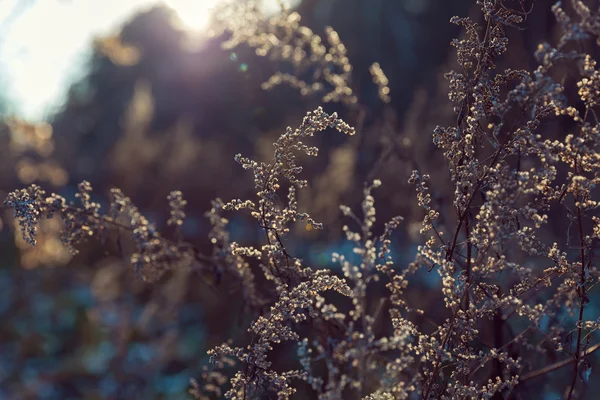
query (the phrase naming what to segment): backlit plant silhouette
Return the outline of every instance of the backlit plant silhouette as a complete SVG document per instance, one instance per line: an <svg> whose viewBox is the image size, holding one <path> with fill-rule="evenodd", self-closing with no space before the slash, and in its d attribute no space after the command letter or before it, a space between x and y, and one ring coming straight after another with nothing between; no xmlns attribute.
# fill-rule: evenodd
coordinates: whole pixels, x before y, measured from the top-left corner
<svg viewBox="0 0 600 400"><path fill-rule="evenodd" d="M21 226L24 240L34 245L39 221L57 214L64 221L64 243L74 250L81 240L114 231L134 237L133 267L144 278L155 279L168 269L192 267L215 272L223 270L235 278L253 319L237 344L227 339L209 352L210 362L202 376L193 380L191 392L196 398L290 398L303 385L318 399L412 399L530 398L529 381L541 388L554 378L567 399L584 398L593 373L593 354L600 346L600 318L589 305L600 277L595 256L600 236L597 186L600 182L600 125L595 110L600 100L600 77L593 56L581 50L593 40L600 43L600 16L581 1L570 1L568 13L559 2L551 8L563 32L556 43L540 43L535 54L538 65L533 71L510 69L499 71L495 63L510 49L506 31L525 29L533 5L525 1L479 0L484 22L481 26L469 18L452 17L451 22L464 28L465 35L451 42L457 53L458 69L446 73L456 124L436 127L431 139L446 161L448 171L413 170L409 182L416 187L416 200L424 215L420 231L424 236L413 262L401 266L392 258L392 236L404 219L398 215L376 232L376 189L386 183L376 179L365 184L360 213L342 204L345 237L353 246L353 255L333 254L332 259L341 266L340 272L313 268L288 250L290 230L300 222L312 230L324 228L298 205L297 193L309 184L302 176L301 154L316 157L318 149L304 142L333 130L352 136L356 131L334 113L328 114L320 107L308 113L296 129L288 128L275 143L272 160L267 163L236 155L235 160L253 176L256 195L254 199L215 200L210 211L212 255L203 255L186 242L166 240L121 191L115 189L109 210L103 214L99 205L91 200L89 182L80 184L77 205L34 186L11 193L6 201ZM275 76L265 86L288 81L306 94L323 90L322 78L333 88L322 100L355 103L348 85L350 68L337 32L327 29L329 45L336 49L327 51L313 32L298 24L299 16L286 10L270 21L259 20L255 9L230 5L232 38L228 45L249 43L259 54L290 61L299 69L314 68L315 83L307 83L289 74ZM262 246L257 247L230 240L227 213L247 212L263 230ZM437 274L444 307L435 315L429 315L409 289L425 275ZM185 216L183 195L175 190L169 197L172 226L180 226ZM432 173L448 178L453 189L444 203L430 191ZM370 68L382 100L389 102L388 81L378 63ZM564 243L551 239L554 219L569 221ZM285 352L296 355L293 369L283 369L270 355ZM548 121L568 127L557 138L547 132ZM576 93L577 101L569 103L569 93Z"/></svg>

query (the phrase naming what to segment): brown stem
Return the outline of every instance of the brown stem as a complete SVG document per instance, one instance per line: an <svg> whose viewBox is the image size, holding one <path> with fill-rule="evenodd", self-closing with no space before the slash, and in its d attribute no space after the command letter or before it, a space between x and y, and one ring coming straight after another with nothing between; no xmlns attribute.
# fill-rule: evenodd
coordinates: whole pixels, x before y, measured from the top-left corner
<svg viewBox="0 0 600 400"><path fill-rule="evenodd" d="M580 298L579 311L577 326L577 338L574 371L567 400L571 400L574 389L576 385L581 355L581 341L584 305L584 301L586 293L585 282L586 282L585 269L585 241L583 233L581 209L579 205L576 207L577 213L578 227L580 239L580 255L581 259L580 282L580 286L577 291ZM576 202L578 197L576 196Z"/></svg>
<svg viewBox="0 0 600 400"><path fill-rule="evenodd" d="M465 297L463 310L465 314L465 319L469 320L468 314L470 306L470 299L469 292L471 285L471 266L472 248L472 244L470 240L470 219L468 213L465 219L465 235L467 248L466 263L464 271L465 277L465 290L464 297ZM463 384L467 385L468 381L468 374L463 374L462 378Z"/></svg>
<svg viewBox="0 0 600 400"><path fill-rule="evenodd" d="M467 216L472 202L488 174L487 170L478 180L471 195L468 200L464 210L460 214L458 223L453 238L452 245L446 251L446 260L450 261L453 257L454 252L457 244L457 239L463 222ZM423 399L427 399L430 393L441 362L441 353L436 359L434 363L434 369L431 376L428 381L425 391L422 397ZM442 352L450 337L457 314L456 310L452 316L449 325L448 330L442 342ZM499 147L489 165L493 166L502 152L503 147Z"/></svg>
<svg viewBox="0 0 600 400"><path fill-rule="evenodd" d="M441 355L451 335L453 329L453 325L457 315L457 311L455 311L452 316L449 323L448 329L446 333L442 342L441 347L440 353L436 359L433 371L428 382L427 387L423 395L422 394L422 399L427 400L429 397L430 392L433 386L439 367L441 363Z"/></svg>
<svg viewBox="0 0 600 400"><path fill-rule="evenodd" d="M457 240L464 221L469 211L472 202L476 196L480 189L482 184L487 177L488 173L489 172L485 172L482 177L478 179L473 191L466 204L464 210L460 214L458 223L456 229L454 233L452 242L451 247L446 249L446 260L449 261L451 260L457 244ZM499 147L495 153L492 160L489 164L490 167L494 165L501 153L504 147Z"/></svg>
<svg viewBox="0 0 600 400"><path fill-rule="evenodd" d="M533 371L525 375L520 378L520 382L530 380L539 377L556 370L575 362L575 359L570 358L550 365L535 371ZM585 352L585 356L589 355L596 351L600 348L600 342L588 348Z"/></svg>
<svg viewBox="0 0 600 400"><path fill-rule="evenodd" d="M497 308L493 318L493 337L494 347L497 349L501 349L503 346L503 329L504 321L502 317L501 309ZM496 376L497 377L503 378L502 369L502 364L498 358L494 358L493 364L491 374L492 374L491 379L495 380ZM494 394L492 400L503 399L502 392L499 391Z"/></svg>
<svg viewBox="0 0 600 400"><path fill-rule="evenodd" d="M94 220L103 222L116 228L133 234L133 227L119 223L114 218L104 215L99 215L97 216L89 213L84 209L69 205L62 206L62 213L81 213ZM192 244L184 242L182 244L193 252L195 258L198 262L212 266L216 266L216 261L210 257L203 254L194 246ZM177 246L178 244L160 235L158 239L169 246Z"/></svg>
<svg viewBox="0 0 600 400"><path fill-rule="evenodd" d="M467 248L467 256L465 270L465 275L466 279L465 284L465 296L464 311L468 312L470 304L470 300L469 291L471 284L470 279L471 281L471 266L472 248L472 244L470 238L470 222L467 214L465 221L465 233Z"/></svg>

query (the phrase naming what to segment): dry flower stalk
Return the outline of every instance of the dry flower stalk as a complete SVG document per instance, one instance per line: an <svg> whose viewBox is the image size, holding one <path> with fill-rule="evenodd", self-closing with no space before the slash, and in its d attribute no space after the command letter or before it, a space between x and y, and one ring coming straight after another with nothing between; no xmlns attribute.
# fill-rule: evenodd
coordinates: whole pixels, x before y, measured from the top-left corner
<svg viewBox="0 0 600 400"><path fill-rule="evenodd" d="M264 394L286 400L295 393L294 380L306 381L319 399L359 398L370 399L441 399L504 398L519 391L524 381L539 379L558 369L572 365L571 380L565 390L566 399L581 398L591 372L589 357L599 346L593 339L600 328L600 318L585 313L591 292L600 278L593 256L600 237L600 218L593 214L598 207L596 186L600 183L600 124L594 110L600 100L599 78L594 59L571 45L593 38L600 41L600 15L591 11L582 1L572 0L570 13L558 3L551 7L563 30L557 46L542 42L535 55L540 65L533 71L496 69L495 60L509 49L505 30L523 28L531 9L521 0L511 9L503 1L479 0L485 23L482 27L469 18L453 17L451 22L463 27L467 36L452 41L461 69L445 74L457 119L453 126L437 126L432 140L443 153L449 166L454 214L442 217L430 193L428 174L414 170L409 181L416 186L417 202L424 212L421 233L427 235L412 263L400 266L393 261L391 238L403 217L394 217L377 236L373 231L377 219L373 190L383 184L377 179L365 186L360 216L347 206L340 207L342 213L356 228L343 227L360 261L354 262L344 255L333 254L333 261L340 264L343 276L312 268L286 250L285 241L292 223L300 221L320 230L323 226L298 209L297 192L307 185L295 153L317 156L317 148L304 144L304 140L331 127L350 136L355 130L333 114L327 114L320 108L308 113L297 130L290 128L276 141L272 162L263 164L237 154L236 161L253 174L257 198L250 200L215 201L208 215L213 227L209 238L216 248L213 257L204 257L183 244L166 241L119 190L114 190L110 212L101 215L99 205L91 200L91 185L81 183L78 206L34 186L11 193L4 204L14 209L26 242L34 244L39 221L58 213L65 223L64 243L73 249L82 240L116 226L131 233L138 246L130 261L143 276L156 276L166 269L194 262L223 265L240 280L245 300L259 311L248 329L249 339L245 344L224 343L209 352L213 364L190 391L198 398L213 396L235 399L261 398ZM260 54L287 60L300 67L306 63L339 66L347 73L345 51L334 31L328 31L329 44L338 50L328 52L311 31L299 25L299 16L286 11L266 22L252 2L238 8L229 8L230 47L246 41ZM417 273L438 273L446 318L437 325L405 295ZM259 249L230 241L223 212L248 211L264 231L264 244ZM576 228L576 252L544 241L551 207L560 207ZM277 371L268 356L276 344L286 341L297 342L298 370ZM553 78L552 71L566 61L579 67L576 89L582 103L570 106L562 83ZM572 128L562 139L545 138L541 123L558 117L570 119ZM336 89L324 96L323 101L345 101L353 92L345 90L348 79L324 75ZM181 192L170 194L171 224L178 227L185 216ZM275 290L275 297L256 286L249 260L256 262ZM286 81L307 93L320 88L282 75L274 77L267 86ZM385 102L387 79L377 64L371 70ZM331 289L351 303L348 313L324 296ZM390 333L376 333L374 327L386 308L391 326ZM369 296L368 289L384 278L388 292ZM567 355L562 361L548 362L550 352ZM307 333L299 327L308 323L311 328ZM279 193L287 187L287 202Z"/></svg>

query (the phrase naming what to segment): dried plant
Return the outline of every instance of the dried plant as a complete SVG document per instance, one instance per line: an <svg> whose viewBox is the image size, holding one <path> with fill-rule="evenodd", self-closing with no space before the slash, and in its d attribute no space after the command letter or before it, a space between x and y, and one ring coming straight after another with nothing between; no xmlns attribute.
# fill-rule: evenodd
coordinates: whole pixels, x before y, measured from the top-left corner
<svg viewBox="0 0 600 400"><path fill-rule="evenodd" d="M262 87L267 90L284 83L298 89L303 96L322 92L322 102L341 102L349 106L358 101L351 87L351 75L353 68L347 56L347 51L338 34L333 28L327 27L325 31L326 45L321 37L305 26L300 25L301 17L297 12L291 11L283 1L279 1L281 12L268 19L257 2L251 1L242 3L235 1L225 1L218 6L214 12L216 25L221 28L212 35L219 35L227 32L232 36L223 44L223 48L230 49L244 43L254 48L257 55L270 57L270 59L290 63L295 73L276 72Z"/></svg>
<svg viewBox="0 0 600 400"><path fill-rule="evenodd" d="M318 150L303 141L330 128L351 136L355 130L338 117L319 108L307 114L297 129L288 128L274 144L274 156L268 164L237 155L234 159L254 176L256 199L215 200L208 216L212 226L210 240L215 249L211 257L202 256L180 238L167 241L120 190L113 190L111 208L105 215L91 198L91 185L84 181L79 187L78 206L34 186L11 193L4 203L14 211L25 241L33 245L41 218L59 214L64 223L63 242L72 250L81 240L113 230L130 233L137 245L130 262L143 277L153 278L174 267L198 265L235 276L254 319L236 344L229 340L209 351L210 362L200 380L193 380L191 392L196 398L290 398L302 384L310 388L318 399L467 399L530 398L526 388L530 381L549 383L551 373L560 370L565 373L552 384L561 385L565 399L583 398L590 383L594 353L599 347L600 317L591 314L590 300L600 276L595 257L600 235L596 186L600 183L600 124L595 111L600 98L600 79L592 55L581 51L590 39L600 40L600 14L592 12L582 1L572 0L568 12L558 3L551 7L563 31L556 45L540 43L535 56L539 64L533 71L510 69L499 71L495 63L509 48L506 31L524 29L532 9L525 1L477 0L483 14L483 26L468 18L453 17L451 22L464 28L466 36L451 43L457 52L459 70L447 73L449 97L457 117L455 125L436 127L432 139L447 161L453 193L449 193L450 214L430 192L430 174L448 172L414 170L410 176L423 217L420 233L425 236L412 263L403 266L394 261L392 238L404 218L393 217L378 234L374 190L384 184L376 179L365 185L360 215L343 205L340 212L356 227L343 226L346 239L352 244L353 254L332 254L333 262L341 265L341 273L313 268L289 251L290 227L299 221L316 230L324 227L298 208L297 192L307 186L298 153L316 157ZM328 101L352 94L345 77L324 74L323 65L346 68L345 53L333 30L328 31L330 45L338 50L329 53L311 31L298 25L299 16L284 10L282 16L263 21L253 4L228 9L227 26L233 33L230 45L247 42L262 55L272 53L299 66L309 63L336 88L322 99ZM230 240L225 213L247 211L265 233L259 248ZM437 312L414 295L421 278L437 273ZM176 191L170 194L170 226L180 227L185 216L182 194ZM388 80L377 63L371 69L382 100L389 101ZM296 346L295 369L282 371L277 354L290 351L289 342ZM553 222L568 220L567 244L561 244L551 234ZM568 132L553 138L545 121L564 121ZM272 79L286 80L306 91L320 87L280 76ZM577 93L578 100L570 103L568 92ZM257 285L257 269L266 284Z"/></svg>

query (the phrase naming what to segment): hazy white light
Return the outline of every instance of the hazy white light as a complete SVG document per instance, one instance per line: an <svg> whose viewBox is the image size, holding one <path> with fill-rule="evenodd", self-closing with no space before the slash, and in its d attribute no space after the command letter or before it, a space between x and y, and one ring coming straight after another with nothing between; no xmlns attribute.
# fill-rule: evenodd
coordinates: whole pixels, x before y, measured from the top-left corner
<svg viewBox="0 0 600 400"><path fill-rule="evenodd" d="M222 0L163 0L165 4L171 8L176 12L184 27L185 28L195 31L199 31L204 29L209 21L210 17L210 10Z"/></svg>
<svg viewBox="0 0 600 400"><path fill-rule="evenodd" d="M180 19L185 28L195 31L202 31L207 28L207 25L210 20L210 15L212 8L225 0L163 0L164 3L175 11ZM267 15L275 13L280 10L280 6L278 0L258 0L258 2ZM283 2L290 7L296 6L301 0L284 0ZM242 2L249 0L236 0Z"/></svg>
<svg viewBox="0 0 600 400"><path fill-rule="evenodd" d="M211 8L223 0L42 0L0 0L0 89L12 106L9 111L31 120L40 120L53 111L53 107L63 99L71 82L81 74L81 67L90 51L93 38L113 33L135 12L162 3L173 9L178 15L185 29L196 32L204 32L210 19ZM277 12L279 8L277 0L261 0L267 14ZM290 7L298 4L301 0L286 0ZM10 18L16 13L18 17Z"/></svg>
<svg viewBox="0 0 600 400"><path fill-rule="evenodd" d="M8 110L31 120L43 119L63 97L68 89L70 82L80 74L82 64L90 50L93 38L97 35L105 35L113 32L136 10L152 2L145 0L79 0L75 1L53 0L24 1L24 0L13 1L13 7L0 9L0 14L7 16L18 12L18 17L10 21L5 19L0 45L0 82L5 95L11 106Z"/></svg>

